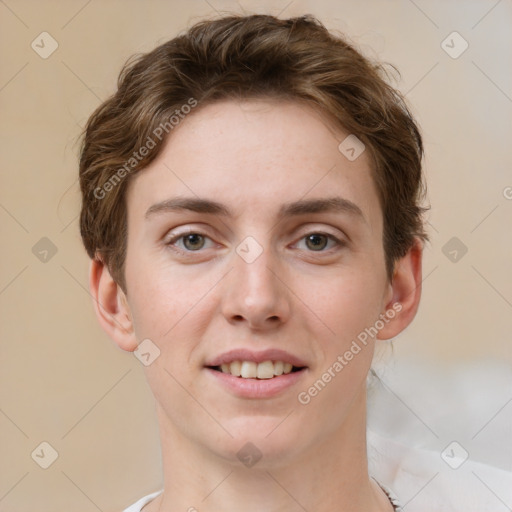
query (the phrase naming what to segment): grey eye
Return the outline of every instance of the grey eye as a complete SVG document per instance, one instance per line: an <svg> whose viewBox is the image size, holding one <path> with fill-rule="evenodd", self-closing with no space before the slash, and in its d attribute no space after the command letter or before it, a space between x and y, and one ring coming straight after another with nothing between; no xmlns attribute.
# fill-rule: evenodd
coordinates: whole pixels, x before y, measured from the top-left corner
<svg viewBox="0 0 512 512"><path fill-rule="evenodd" d="M315 251L321 250L325 248L328 242L328 235L318 234L314 233L306 236L306 245L311 249Z"/></svg>
<svg viewBox="0 0 512 512"><path fill-rule="evenodd" d="M204 246L205 241L203 235L196 233L193 233L185 235L181 237L183 240L183 244L186 249L194 251L200 249Z"/></svg>

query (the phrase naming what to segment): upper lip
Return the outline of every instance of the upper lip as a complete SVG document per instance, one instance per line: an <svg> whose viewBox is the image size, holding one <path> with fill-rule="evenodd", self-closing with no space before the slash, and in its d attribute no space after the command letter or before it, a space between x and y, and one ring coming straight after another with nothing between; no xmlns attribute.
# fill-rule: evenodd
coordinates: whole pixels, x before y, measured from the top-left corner
<svg viewBox="0 0 512 512"><path fill-rule="evenodd" d="M281 361L285 363L290 363L296 367L303 367L307 366L305 362L299 358L283 350L277 349L270 349L258 352L242 348L230 350L219 355L208 361L204 366L219 366L223 364L228 364L234 361L251 361L257 363L268 361Z"/></svg>

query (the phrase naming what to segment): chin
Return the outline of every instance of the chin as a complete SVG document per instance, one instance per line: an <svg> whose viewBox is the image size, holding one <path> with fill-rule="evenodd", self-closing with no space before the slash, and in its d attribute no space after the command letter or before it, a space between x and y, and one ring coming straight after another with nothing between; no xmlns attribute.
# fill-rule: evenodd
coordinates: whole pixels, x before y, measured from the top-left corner
<svg viewBox="0 0 512 512"><path fill-rule="evenodd" d="M211 448L217 455L231 462L248 467L256 466L260 469L268 469L287 464L297 458L305 447L306 442L304 428L296 424L292 418L293 414L286 418L286 414L282 417L268 416L246 416L221 422L233 437L225 436L221 439L213 440Z"/></svg>

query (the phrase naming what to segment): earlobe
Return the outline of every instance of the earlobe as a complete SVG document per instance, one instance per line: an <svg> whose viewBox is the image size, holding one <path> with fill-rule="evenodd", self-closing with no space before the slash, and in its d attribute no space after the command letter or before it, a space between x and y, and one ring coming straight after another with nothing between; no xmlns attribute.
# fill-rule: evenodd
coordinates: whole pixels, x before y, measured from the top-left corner
<svg viewBox="0 0 512 512"><path fill-rule="evenodd" d="M127 299L123 291L117 283L113 279L106 265L99 258L91 260L89 272L89 285L91 294L93 298L93 304L99 323L105 331L121 349L128 351L133 351L138 347L133 327L132 317Z"/></svg>
<svg viewBox="0 0 512 512"><path fill-rule="evenodd" d="M391 298L386 305L384 314L389 318L389 322L385 326L377 335L377 339L385 340L390 339L396 336L401 332L411 323L415 316L418 309L421 295L422 275L422 261L423 245L420 239L416 239L414 244L409 250L405 256L396 262L394 274L391 284Z"/></svg>

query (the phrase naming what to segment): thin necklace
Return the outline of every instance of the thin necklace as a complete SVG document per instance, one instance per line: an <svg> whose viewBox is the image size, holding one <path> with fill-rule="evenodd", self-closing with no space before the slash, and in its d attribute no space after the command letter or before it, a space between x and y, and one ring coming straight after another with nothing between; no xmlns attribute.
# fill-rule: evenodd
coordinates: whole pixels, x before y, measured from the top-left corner
<svg viewBox="0 0 512 512"><path fill-rule="evenodd" d="M401 503L391 490L372 476L373 479L379 486L387 496L395 511L396 512L404 512ZM142 507L141 512L143 512L144 508L150 503L148 503ZM157 512L160 512L160 508L161 502L160 503Z"/></svg>

